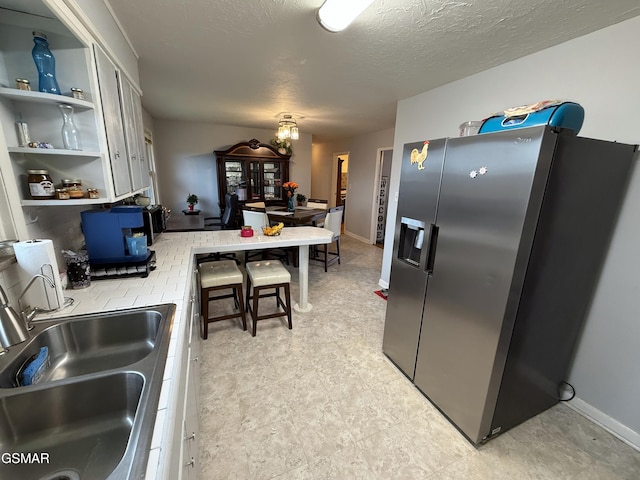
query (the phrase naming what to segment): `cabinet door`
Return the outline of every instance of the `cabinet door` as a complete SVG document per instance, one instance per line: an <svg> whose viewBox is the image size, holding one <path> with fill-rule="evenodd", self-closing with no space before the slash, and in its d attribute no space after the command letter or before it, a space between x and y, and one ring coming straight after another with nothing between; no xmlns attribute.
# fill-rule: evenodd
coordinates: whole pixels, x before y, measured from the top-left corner
<svg viewBox="0 0 640 480"><path fill-rule="evenodd" d="M224 180L226 187L226 192L231 193L237 192L239 196L241 200L246 198L247 177L246 170L246 163L241 161L224 161ZM244 193L242 195L237 189L244 189Z"/></svg>
<svg viewBox="0 0 640 480"><path fill-rule="evenodd" d="M114 64L98 46L94 45L98 78L108 146L110 160L114 186L115 195L119 196L131 192L131 182L126 149L122 119L119 82L119 72Z"/></svg>
<svg viewBox="0 0 640 480"><path fill-rule="evenodd" d="M249 174L250 180L248 196L248 200L252 201L259 200L264 200L262 186L262 182L261 161L249 161Z"/></svg>
<svg viewBox="0 0 640 480"><path fill-rule="evenodd" d="M183 478L194 479L198 477L199 465L199 380L199 329L200 315L198 294L192 295L191 319L189 339L188 361L183 429L183 442L184 442L182 459L183 471Z"/></svg>
<svg viewBox="0 0 640 480"><path fill-rule="evenodd" d="M151 169L147 157L144 132L141 98L137 91L131 89L133 107L134 121L138 143L138 156L139 166L141 173L140 177L141 181L140 188L150 188L151 184Z"/></svg>
<svg viewBox="0 0 640 480"><path fill-rule="evenodd" d="M283 161L263 161L263 180L264 200L282 200L283 198L282 182L283 174Z"/></svg>
<svg viewBox="0 0 640 480"><path fill-rule="evenodd" d="M131 187L134 192L144 187L143 180L143 171L140 159L141 155L141 146L142 142L136 119L136 112L135 103L139 103L139 97L131 85L126 78L121 77L122 105L123 122L127 151L127 157L131 181Z"/></svg>

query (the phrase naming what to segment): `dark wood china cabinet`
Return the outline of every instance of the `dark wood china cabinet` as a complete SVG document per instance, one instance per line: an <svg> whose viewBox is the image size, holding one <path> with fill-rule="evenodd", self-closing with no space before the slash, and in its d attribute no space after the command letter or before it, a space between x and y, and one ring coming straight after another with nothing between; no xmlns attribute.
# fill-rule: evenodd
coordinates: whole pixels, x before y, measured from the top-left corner
<svg viewBox="0 0 640 480"><path fill-rule="evenodd" d="M214 151L217 163L217 169L219 200L220 207L224 208L225 193L237 193L240 204L263 201L267 205L284 205L287 201L286 193L281 185L289 180L289 155L279 153L276 148L268 144L261 143L256 138L246 142L242 142L232 146L226 150L218 150Z"/></svg>

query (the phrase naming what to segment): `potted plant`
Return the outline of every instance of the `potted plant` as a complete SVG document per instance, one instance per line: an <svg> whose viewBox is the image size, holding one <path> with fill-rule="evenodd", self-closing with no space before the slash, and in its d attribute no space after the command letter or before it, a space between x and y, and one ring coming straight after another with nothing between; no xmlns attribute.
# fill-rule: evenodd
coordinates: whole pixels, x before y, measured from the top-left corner
<svg viewBox="0 0 640 480"><path fill-rule="evenodd" d="M296 196L296 200L298 204L298 206L303 206L304 202L308 199L307 198L304 194L298 193Z"/></svg>
<svg viewBox="0 0 640 480"><path fill-rule="evenodd" d="M198 203L199 200L197 195L195 194L190 193L187 198L187 202L189 207L189 210L192 211L194 210L194 206Z"/></svg>

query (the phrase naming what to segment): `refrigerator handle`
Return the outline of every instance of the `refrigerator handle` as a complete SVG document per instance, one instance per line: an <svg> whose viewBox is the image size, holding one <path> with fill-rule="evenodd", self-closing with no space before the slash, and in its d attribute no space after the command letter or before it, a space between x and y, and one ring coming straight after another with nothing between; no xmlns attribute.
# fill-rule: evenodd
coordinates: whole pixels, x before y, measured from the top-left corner
<svg viewBox="0 0 640 480"><path fill-rule="evenodd" d="M430 224L429 235L429 245L428 249L426 266L425 270L428 276L432 276L434 267L436 249L437 245L437 241L439 232L439 227L434 224Z"/></svg>

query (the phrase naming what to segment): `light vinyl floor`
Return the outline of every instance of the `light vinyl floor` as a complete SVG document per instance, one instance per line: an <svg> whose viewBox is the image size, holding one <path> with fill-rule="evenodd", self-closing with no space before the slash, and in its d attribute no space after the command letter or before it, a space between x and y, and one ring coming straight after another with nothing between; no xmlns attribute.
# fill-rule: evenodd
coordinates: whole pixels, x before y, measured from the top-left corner
<svg viewBox="0 0 640 480"><path fill-rule="evenodd" d="M310 265L310 300L314 309L307 314L293 313L293 330L288 330L283 319L258 321L256 338L241 330L239 321L231 320L209 325L209 339L201 342L200 437L200 480L231 479L325 480L329 479L516 480L640 480L640 454L562 403L478 448L473 447L386 358L381 350L386 302L372 292L378 289L382 250L342 235L342 265L334 264L326 274L320 264ZM296 268L288 267L292 274L293 298L298 299ZM211 302L211 308L224 309L219 302Z"/></svg>

